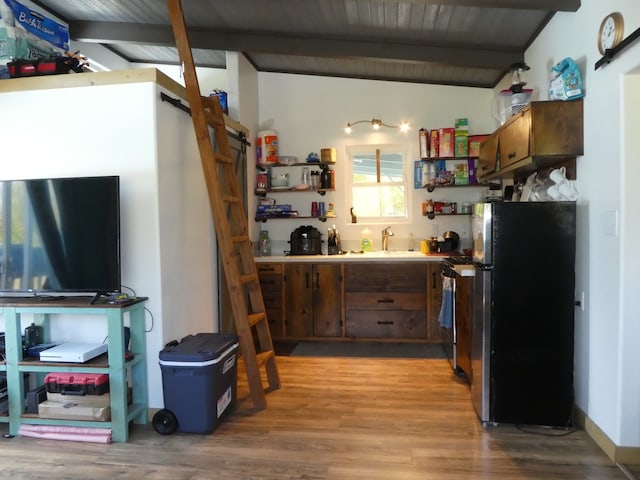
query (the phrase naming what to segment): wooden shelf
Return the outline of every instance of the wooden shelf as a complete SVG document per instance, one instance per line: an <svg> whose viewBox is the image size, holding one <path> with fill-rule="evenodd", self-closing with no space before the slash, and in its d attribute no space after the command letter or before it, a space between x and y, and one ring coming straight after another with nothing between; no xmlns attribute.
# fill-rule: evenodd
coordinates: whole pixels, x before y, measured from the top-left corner
<svg viewBox="0 0 640 480"><path fill-rule="evenodd" d="M11 435L16 435L22 424L93 426L111 428L113 442L124 442L128 440L128 428L131 421L142 424L147 423L147 409L148 399L146 361L145 319L144 298L140 297L125 304L89 303L92 297L63 297L57 300L47 300L28 298L4 299L0 304L0 309L5 321L5 342L8 347L6 361L2 368L7 374L7 389L10 402L8 421ZM109 374L111 421L95 421L34 418L23 414L25 391L23 376L24 372L44 373L52 371L94 373L105 373ZM69 315L101 315L107 318L108 352L84 363L65 363L43 362L22 356L21 316L27 314L42 318L46 331L54 314ZM125 361L124 338L124 320L126 316L129 321L131 349L136 354L132 360ZM127 379L130 375L134 405L129 405L127 395Z"/></svg>

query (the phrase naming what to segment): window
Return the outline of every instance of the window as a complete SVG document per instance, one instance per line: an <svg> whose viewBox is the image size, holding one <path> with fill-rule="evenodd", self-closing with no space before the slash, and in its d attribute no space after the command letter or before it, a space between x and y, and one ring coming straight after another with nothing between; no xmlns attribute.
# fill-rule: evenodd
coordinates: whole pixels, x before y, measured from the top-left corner
<svg viewBox="0 0 640 480"><path fill-rule="evenodd" d="M351 204L358 218L383 221L403 220L407 218L407 195L408 191L407 178L407 171L408 145L373 145L369 146L346 147L351 169L350 175L351 185Z"/></svg>

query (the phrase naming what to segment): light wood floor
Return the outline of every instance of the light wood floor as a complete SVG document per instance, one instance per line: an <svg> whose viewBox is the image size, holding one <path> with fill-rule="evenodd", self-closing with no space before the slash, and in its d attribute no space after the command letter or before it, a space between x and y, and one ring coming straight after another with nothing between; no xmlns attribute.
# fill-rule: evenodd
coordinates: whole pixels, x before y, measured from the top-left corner
<svg viewBox="0 0 640 480"><path fill-rule="evenodd" d="M627 480L628 476L607 458L585 432L579 431L563 436L547 436L558 432L538 429L537 434L520 431L511 425L484 430L477 420L469 398L468 386L456 379L445 360L368 359L279 357L278 361L283 387L267 395L268 409L254 412L247 398L246 384L240 374L238 393L240 398L234 410L211 435L179 434L161 436L150 427L133 426L130 443L105 445L50 441L21 437L0 440L0 478L25 479L90 479L94 480L145 479L178 480L235 479L458 480L493 479Z"/></svg>

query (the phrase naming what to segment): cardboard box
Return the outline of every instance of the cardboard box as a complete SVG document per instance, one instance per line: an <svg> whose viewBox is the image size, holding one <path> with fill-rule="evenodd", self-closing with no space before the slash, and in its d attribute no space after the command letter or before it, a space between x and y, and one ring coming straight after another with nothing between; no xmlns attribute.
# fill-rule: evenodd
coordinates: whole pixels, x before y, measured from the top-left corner
<svg viewBox="0 0 640 480"><path fill-rule="evenodd" d="M48 399L47 401L40 403L38 410L38 414L40 418L76 420L106 421L110 420L110 407L86 405L80 403L79 398L74 398L74 396L64 396L64 401L52 400Z"/></svg>
<svg viewBox="0 0 640 480"><path fill-rule="evenodd" d="M456 134L455 139L455 157L468 157L469 148L468 150L469 143L469 137L465 135L463 136Z"/></svg>
<svg viewBox="0 0 640 480"><path fill-rule="evenodd" d="M472 135L468 137L468 156L473 157L478 157L480 152L480 143L490 136L488 135Z"/></svg>
<svg viewBox="0 0 640 480"><path fill-rule="evenodd" d="M9 77L9 71L6 64L12 60L33 60L61 55L70 50L70 44L68 24L59 19L28 0L11 1L7 6L11 11L11 15L0 21L0 79Z"/></svg>
<svg viewBox="0 0 640 480"><path fill-rule="evenodd" d="M436 128L430 131L430 135L429 150L431 158L435 158L439 157L439 132Z"/></svg>
<svg viewBox="0 0 640 480"><path fill-rule="evenodd" d="M64 404L69 403L76 403L81 406L87 407L104 408L110 406L110 394L107 393L102 395L66 395L58 393L47 393L47 401Z"/></svg>
<svg viewBox="0 0 640 480"><path fill-rule="evenodd" d="M469 125L468 118L457 118L459 119L455 119L455 135L458 136L468 136L469 129Z"/></svg>
<svg viewBox="0 0 640 480"><path fill-rule="evenodd" d="M455 136L455 132L454 128L440 128L439 131L439 158L449 158L454 157Z"/></svg>
<svg viewBox="0 0 640 480"><path fill-rule="evenodd" d="M469 184L474 184L478 183L477 180L476 174L477 164L477 160L472 158L470 158L467 162L467 167L469 182Z"/></svg>

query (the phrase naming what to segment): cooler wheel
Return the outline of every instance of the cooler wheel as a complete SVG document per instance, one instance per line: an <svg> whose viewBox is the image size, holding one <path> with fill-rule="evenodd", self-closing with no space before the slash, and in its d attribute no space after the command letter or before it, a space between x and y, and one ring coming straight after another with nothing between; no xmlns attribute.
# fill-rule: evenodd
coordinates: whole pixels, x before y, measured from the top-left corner
<svg viewBox="0 0 640 480"><path fill-rule="evenodd" d="M160 409L154 416L152 421L153 427L157 433L164 435L168 435L175 432L178 426L178 422L176 417L170 410L166 409Z"/></svg>

